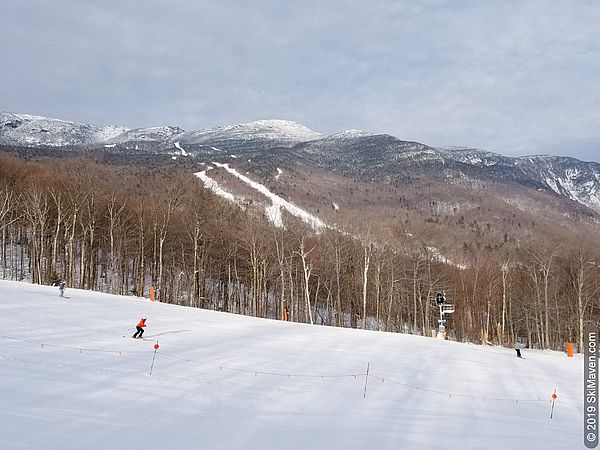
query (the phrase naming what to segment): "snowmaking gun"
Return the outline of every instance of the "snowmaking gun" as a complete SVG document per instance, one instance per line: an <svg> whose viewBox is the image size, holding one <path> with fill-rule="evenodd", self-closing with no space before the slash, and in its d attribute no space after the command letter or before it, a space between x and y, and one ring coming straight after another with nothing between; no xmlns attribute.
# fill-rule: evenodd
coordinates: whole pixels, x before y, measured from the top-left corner
<svg viewBox="0 0 600 450"><path fill-rule="evenodd" d="M438 305L440 313L440 319L438 319L438 328L436 336L440 339L446 339L447 335L445 326L446 324L446 319L443 318L447 314L452 314L455 310L453 305L446 302L446 296L445 292L436 292L436 304Z"/></svg>

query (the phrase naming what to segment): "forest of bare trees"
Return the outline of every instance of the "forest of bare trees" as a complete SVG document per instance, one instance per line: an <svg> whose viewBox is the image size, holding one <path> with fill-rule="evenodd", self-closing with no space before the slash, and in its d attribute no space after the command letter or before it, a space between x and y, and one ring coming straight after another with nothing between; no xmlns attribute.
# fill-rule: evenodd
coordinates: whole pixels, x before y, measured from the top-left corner
<svg viewBox="0 0 600 450"><path fill-rule="evenodd" d="M77 158L31 162L5 156L0 157L0 229L2 233L1 268L3 278L51 285L64 278L68 286L126 295L147 296L154 285L157 301L281 320L286 308L292 321L335 326L429 335L436 326L438 317L435 293L442 290L457 309L447 324L452 339L510 346L521 340L532 347L562 349L568 340L581 344L585 323L600 321L600 253L581 236L560 244L545 237L498 250L470 251L464 267L440 258L433 243L417 233L398 233L394 242L382 242L370 233L328 231L318 234L299 223L289 222L285 229L274 227L264 219L241 209L206 191L193 175L183 171L111 166Z"/></svg>

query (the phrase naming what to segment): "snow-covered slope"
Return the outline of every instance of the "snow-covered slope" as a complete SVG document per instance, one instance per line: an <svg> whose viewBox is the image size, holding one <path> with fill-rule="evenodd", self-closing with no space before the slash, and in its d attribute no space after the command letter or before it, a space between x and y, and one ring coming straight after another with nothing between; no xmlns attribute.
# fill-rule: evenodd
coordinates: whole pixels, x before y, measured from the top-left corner
<svg viewBox="0 0 600 450"><path fill-rule="evenodd" d="M441 147L437 149L443 152L445 156L457 161L467 164L482 167L488 167L501 164L508 165L514 165L514 158L505 157L499 154L479 149L464 147Z"/></svg>
<svg viewBox="0 0 600 450"><path fill-rule="evenodd" d="M216 181L207 175L206 172L213 169L213 166L208 166L206 170L195 173L193 174L197 177L203 182L205 188L209 189L217 195L231 202L238 204L238 202L235 196L221 187L219 185Z"/></svg>
<svg viewBox="0 0 600 450"><path fill-rule="evenodd" d="M576 202L580 203L600 213L600 164L593 162L583 162L573 158L545 155L529 156L514 158L504 156L491 152L479 149L467 148L448 147L439 149L446 157L467 165L484 169L490 173L505 179L515 181L541 189L547 189Z"/></svg>
<svg viewBox="0 0 600 450"><path fill-rule="evenodd" d="M67 289L65 298L59 298L58 288L0 281L0 449L168 449L172 448L241 449L341 449L467 449L558 450L582 448L582 361L556 352L525 351L523 360L516 358L513 350L482 347L413 336L271 321L71 289ZM141 316L148 317L145 340L129 339L130 331ZM550 397L556 388L558 394L553 416L550 420ZM153 344L160 344L152 370Z"/></svg>
<svg viewBox="0 0 600 450"><path fill-rule="evenodd" d="M352 138L369 136L373 136L375 134L370 132L362 130L353 129L349 129L329 136L330 138L339 139L345 139Z"/></svg>
<svg viewBox="0 0 600 450"><path fill-rule="evenodd" d="M556 193L587 206L600 213L600 163L586 163L572 158L543 155L519 158L516 162L517 166L531 177L536 177Z"/></svg>
<svg viewBox="0 0 600 450"><path fill-rule="evenodd" d="M321 139L299 144L294 148L297 152L324 168L343 172L349 174L367 174L376 178L378 171L381 176L388 170L395 173L398 165L405 167L407 163L418 164L443 163L443 158L436 149L416 142L404 141L388 134L378 135L352 130L336 134ZM385 168L384 172L380 168Z"/></svg>
<svg viewBox="0 0 600 450"><path fill-rule="evenodd" d="M257 182L242 174L227 164L223 164L214 162L215 166L222 168L243 182L263 195L270 200L271 204L266 207L266 214L268 219L277 227L283 227L283 210L300 219L316 231L322 231L327 227L325 223L317 217L292 203L271 192L267 187Z"/></svg>
<svg viewBox="0 0 600 450"><path fill-rule="evenodd" d="M290 147L298 143L319 139L321 135L296 122L281 120L260 120L260 121L187 132L176 137L181 143L211 145L229 151L235 151L241 148L246 150L258 147L264 149L278 147Z"/></svg>
<svg viewBox="0 0 600 450"><path fill-rule="evenodd" d="M141 128L125 131L122 133L109 140L109 143L121 143L141 141L154 141L159 142L168 141L184 132L184 130L178 127L170 126L160 126L162 127Z"/></svg>
<svg viewBox="0 0 600 450"><path fill-rule="evenodd" d="M55 147L83 145L103 145L107 148L114 148L117 144L146 143L139 149L152 150L147 144L152 143L158 149L171 149L177 141L181 145L192 146L196 149L220 147L225 151L264 149L280 147L290 147L298 143L318 139L324 136L296 122L283 120L262 120L246 123L217 127L186 132L179 127L167 126L135 129L131 130L123 127L103 127L31 115L0 112L0 144L29 147L42 146L51 146ZM127 149L136 147L124 145Z"/></svg>
<svg viewBox="0 0 600 450"><path fill-rule="evenodd" d="M284 211L295 217L299 218L317 232L323 231L327 226L324 222L314 215L273 193L264 185L255 181L231 167L226 163L212 162L214 166L223 169L229 174L238 179L254 190L258 192L269 200L270 204L264 206L265 214L268 220L278 227L284 227L283 213ZM207 175L208 171L213 169L213 166L208 166L206 170L198 172L194 174L204 183L204 187L227 200L240 205L244 204L244 198L236 196L222 187L213 179ZM280 176L282 172L280 168L276 177Z"/></svg>
<svg viewBox="0 0 600 450"><path fill-rule="evenodd" d="M284 120L264 120L185 132L180 128L167 126L132 130L115 126L97 126L25 114L0 113L0 145L27 147L49 146L54 147L85 146L127 155L140 154L195 156L211 157L220 153L229 153L232 158L246 154L251 158L263 154L270 158L284 158L273 163L293 162L310 165L367 181L429 179L444 179L451 183L457 180L464 185L477 185L492 178L496 181L520 184L533 189L556 193L600 213L600 164L561 157L539 156L516 158L504 156L484 150L462 147L433 147L416 142L406 141L384 134L378 135L359 130L349 130L329 136L324 136L298 123Z"/></svg>
<svg viewBox="0 0 600 450"><path fill-rule="evenodd" d="M16 114L0 112L0 144L9 145L32 146L50 146L55 147L81 145L100 144L108 141L127 130L123 127L113 126L97 126L62 120L24 114Z"/></svg>

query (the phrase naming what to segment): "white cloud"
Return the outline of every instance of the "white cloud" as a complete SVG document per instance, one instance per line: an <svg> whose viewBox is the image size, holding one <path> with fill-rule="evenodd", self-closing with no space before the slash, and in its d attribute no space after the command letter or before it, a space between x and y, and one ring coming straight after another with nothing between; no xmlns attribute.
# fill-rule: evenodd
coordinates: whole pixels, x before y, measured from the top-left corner
<svg viewBox="0 0 600 450"><path fill-rule="evenodd" d="M596 85L600 66L600 42L597 38L600 3L577 1L378 1L282 2L270 0L255 2L223 1L147 1L142 9L136 1L89 3L66 1L49 2L8 0L0 17L0 38L4 43L0 76L0 109L33 113L104 124L114 123L132 127L170 124L189 129L268 118L293 119L325 134L353 128L393 134L399 137L436 145L477 145L511 155L546 150L583 157L581 146L556 148L556 144L597 137L600 95Z"/></svg>

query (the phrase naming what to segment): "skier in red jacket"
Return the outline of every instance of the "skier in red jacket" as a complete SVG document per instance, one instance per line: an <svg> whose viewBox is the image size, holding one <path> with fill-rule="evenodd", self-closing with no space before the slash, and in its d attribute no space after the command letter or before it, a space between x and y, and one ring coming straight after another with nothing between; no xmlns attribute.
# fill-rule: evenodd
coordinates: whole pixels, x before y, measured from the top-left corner
<svg viewBox="0 0 600 450"><path fill-rule="evenodd" d="M144 316L139 322L136 327L136 331L137 330L132 337L135 338L142 338L143 332L144 334L144 329L142 328L146 327L145 321L146 323L146 319Z"/></svg>

